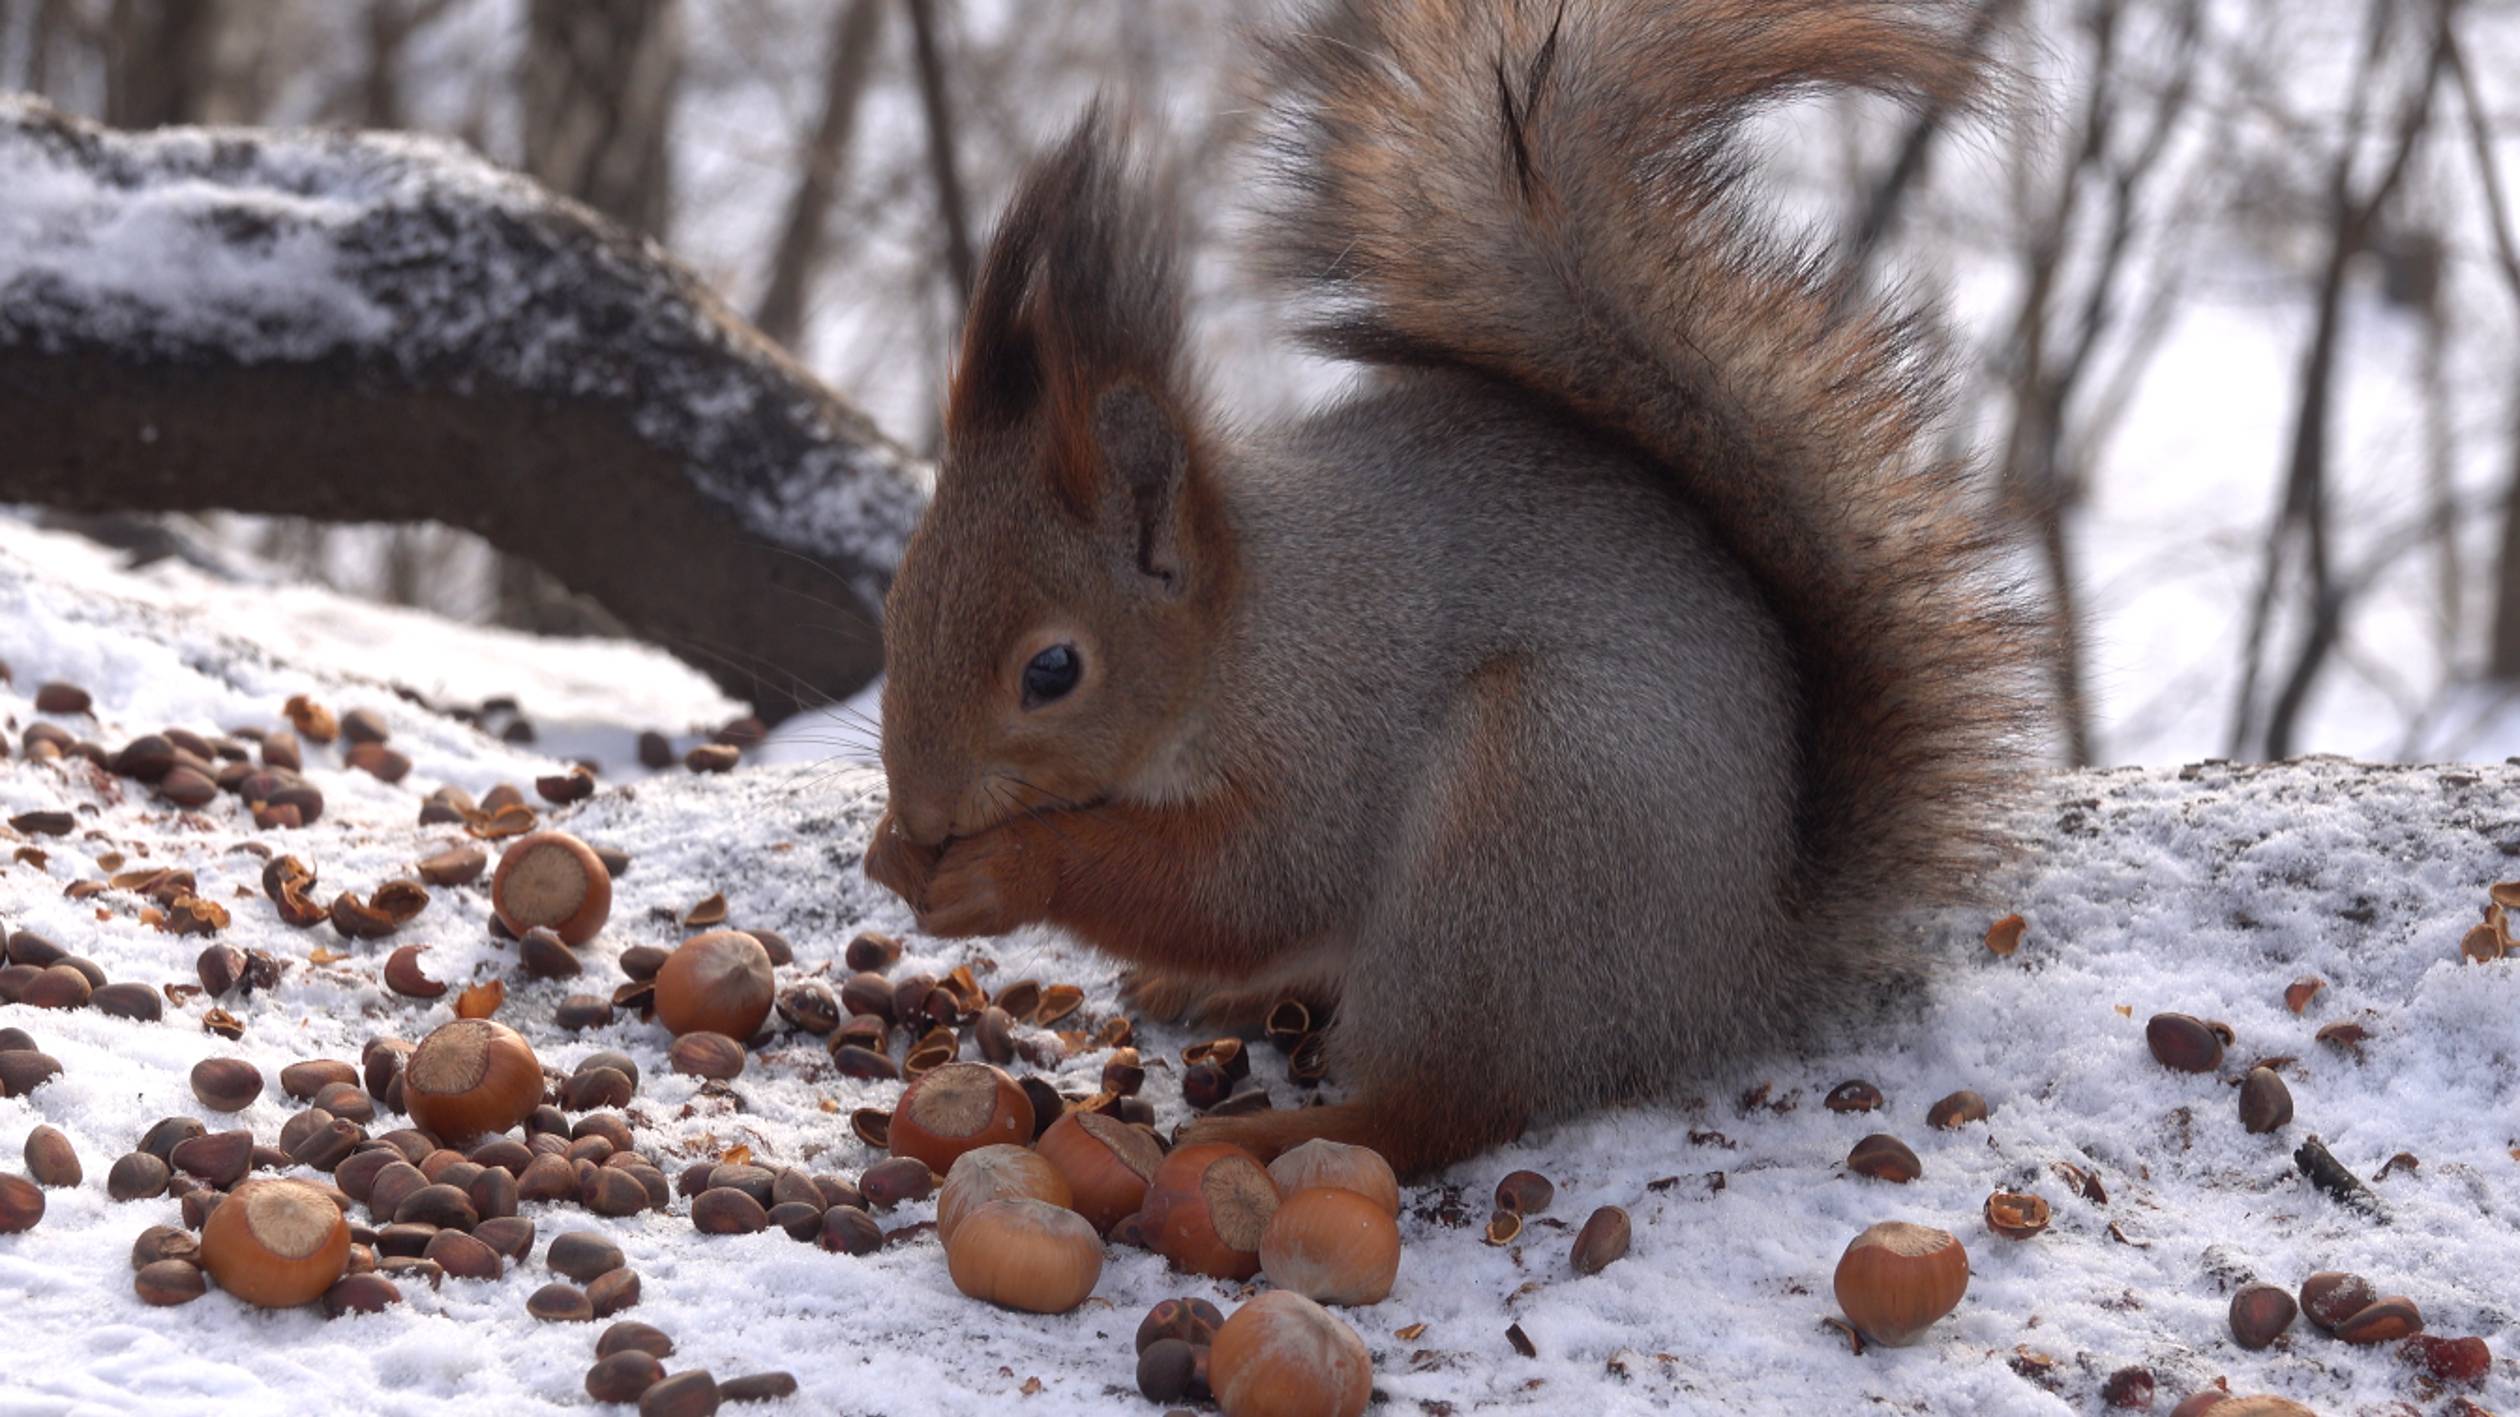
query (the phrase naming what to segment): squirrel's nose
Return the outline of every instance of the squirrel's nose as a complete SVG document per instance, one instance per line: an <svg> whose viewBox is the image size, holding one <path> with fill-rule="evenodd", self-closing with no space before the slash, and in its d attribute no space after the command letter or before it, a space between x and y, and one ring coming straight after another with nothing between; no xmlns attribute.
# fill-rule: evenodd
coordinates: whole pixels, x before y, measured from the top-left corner
<svg viewBox="0 0 2520 1417"><path fill-rule="evenodd" d="M939 807L933 799L921 794L897 794L892 802L895 825L913 844L923 847L941 846L951 834L951 806Z"/></svg>

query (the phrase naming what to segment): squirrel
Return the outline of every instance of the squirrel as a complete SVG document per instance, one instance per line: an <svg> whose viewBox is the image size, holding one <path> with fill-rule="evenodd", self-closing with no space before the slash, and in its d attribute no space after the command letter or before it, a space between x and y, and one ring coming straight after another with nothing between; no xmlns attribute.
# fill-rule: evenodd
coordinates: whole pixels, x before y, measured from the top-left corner
<svg viewBox="0 0 2520 1417"><path fill-rule="evenodd" d="M1186 341L1178 228L1122 128L1096 110L1020 179L977 275L950 385L938 482L888 591L880 750L890 796L863 863L937 937L983 936L1046 921L1129 964L1128 1003L1246 1031L1282 996L1336 1008L1323 1046L1344 1102L1196 1120L1185 1135L1271 1155L1316 1137L1373 1147L1405 1176L1474 1156L1542 1120L1650 1094L1866 1001L1921 967L1901 912L1961 900L2006 853L2005 813L2035 777L2039 611L2008 575L1997 521L1974 506L1967 467L1929 446L1948 383L1929 321L1884 299L1853 297L1751 201L1739 127L1772 101L1835 83L1948 109L1979 105L1988 86L1944 5L1873 0L1320 0L1262 50L1263 134L1275 198L1259 216L1260 267L1300 310L1308 344L1365 371L1341 402L1264 426L1231 428L1210 409Z"/></svg>

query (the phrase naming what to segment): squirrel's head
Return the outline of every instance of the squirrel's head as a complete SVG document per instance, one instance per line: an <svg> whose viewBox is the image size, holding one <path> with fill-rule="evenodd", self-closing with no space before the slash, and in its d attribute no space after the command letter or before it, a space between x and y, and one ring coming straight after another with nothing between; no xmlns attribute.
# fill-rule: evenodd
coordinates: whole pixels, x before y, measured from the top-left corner
<svg viewBox="0 0 2520 1417"><path fill-rule="evenodd" d="M909 543L886 604L882 753L897 825L922 845L979 833L1018 812L1165 795L1222 629L1235 569L1231 538L1209 463L1211 440L1181 350L1181 301L1169 215L1131 172L1126 143L1091 113L1065 143L1026 174L994 237L975 286L954 374L936 495Z"/></svg>

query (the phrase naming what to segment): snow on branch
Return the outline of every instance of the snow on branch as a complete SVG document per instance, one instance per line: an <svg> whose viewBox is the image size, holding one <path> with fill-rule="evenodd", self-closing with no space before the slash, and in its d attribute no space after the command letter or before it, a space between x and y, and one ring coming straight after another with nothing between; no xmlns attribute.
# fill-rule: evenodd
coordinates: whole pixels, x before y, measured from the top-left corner
<svg viewBox="0 0 2520 1417"><path fill-rule="evenodd" d="M0 101L0 498L84 511L228 509L358 521L442 520L535 562L771 715L861 686L881 664L874 615L922 496L916 461L731 312L660 249L448 142L398 135L198 129L116 134L21 97Z"/></svg>

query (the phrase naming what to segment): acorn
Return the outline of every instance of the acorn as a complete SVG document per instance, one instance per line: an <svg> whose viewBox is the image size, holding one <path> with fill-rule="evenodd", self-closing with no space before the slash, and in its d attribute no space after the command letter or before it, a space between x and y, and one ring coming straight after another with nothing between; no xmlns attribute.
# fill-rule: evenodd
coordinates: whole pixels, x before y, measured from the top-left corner
<svg viewBox="0 0 2520 1417"><path fill-rule="evenodd" d="M1067 1203L1092 1224L1098 1233L1107 1234L1115 1223L1142 1207L1148 1185L1164 1157L1161 1147L1149 1132L1103 1114L1079 1111L1064 1114L1041 1135L1037 1144L1038 1155L1061 1174L1072 1196Z"/></svg>
<svg viewBox="0 0 2520 1417"><path fill-rule="evenodd" d="M1251 1153L1225 1143L1196 1143L1177 1148L1162 1161L1150 1183L1143 1208L1144 1228L1155 1249L1183 1271L1227 1279L1247 1279L1260 1270L1259 1243L1280 1201L1276 1185Z"/></svg>
<svg viewBox="0 0 2520 1417"><path fill-rule="evenodd" d="M1040 1200L1009 1198L989 1201L960 1216L953 1241L947 1247L949 1273L958 1291L987 1302L1037 1313L1064 1313L1085 1302L1100 1277L1103 1256L1101 1241L1081 1215Z"/></svg>
<svg viewBox="0 0 2520 1417"><path fill-rule="evenodd" d="M936 1223L939 1239L950 1247L961 1220L970 1212L991 1201L1008 1198L1034 1199L1063 1208L1071 1208L1072 1190L1064 1175L1044 1157L1019 1145L1001 1144L968 1151L954 1161L939 1194Z"/></svg>
<svg viewBox="0 0 2520 1417"><path fill-rule="evenodd" d="M2253 1351L2265 1349L2290 1326L2299 1310L2293 1295L2276 1285L2251 1282L2234 1293L2229 1308L2229 1325L2235 1340L2244 1348Z"/></svg>
<svg viewBox="0 0 2520 1417"><path fill-rule="evenodd" d="M933 1171L944 1172L965 1152L1000 1143L1022 1145L1033 1138L1033 1108L1023 1090L1002 1071L988 1064L946 1063L918 1078L904 1093L889 1123L888 1148L892 1155L917 1157Z"/></svg>
<svg viewBox="0 0 2520 1417"><path fill-rule="evenodd" d="M568 947L582 945L604 926L612 905L612 879L597 856L585 843L565 832L548 829L521 837L506 849L492 878L492 905L502 923L519 938L536 927L549 927Z"/></svg>
<svg viewBox="0 0 2520 1417"><path fill-rule="evenodd" d="M769 955L752 936L736 930L715 930L688 939L669 956L656 975L654 1001L657 1019L676 1035L702 1031L719 1033L734 1039L750 1039L768 1016L776 994Z"/></svg>
<svg viewBox="0 0 2520 1417"><path fill-rule="evenodd" d="M1398 1182L1386 1159L1370 1148L1317 1138L1290 1149L1269 1164L1268 1173L1282 1195L1319 1187L1341 1188L1376 1199L1395 1217L1399 1210ZM1499 1207L1505 1206L1504 1197L1510 1183L1520 1203L1531 1208L1517 1213L1536 1214L1545 1209L1554 1188L1535 1172L1519 1171L1499 1183Z"/></svg>
<svg viewBox="0 0 2520 1417"><path fill-rule="evenodd" d="M1362 1417L1372 1390L1371 1355L1355 1332L1314 1301L1283 1290L1261 1294L1242 1306L1218 1329L1209 1360L1209 1386L1226 1417Z"/></svg>
<svg viewBox="0 0 2520 1417"><path fill-rule="evenodd" d="M1390 1294L1400 1256L1400 1239L1393 1212L1379 1199L1349 1189L1317 1187L1287 1193L1264 1228L1258 1247L1261 1271L1280 1289L1293 1291L1322 1304L1363 1305L1378 1303Z"/></svg>
<svg viewBox="0 0 2520 1417"><path fill-rule="evenodd" d="M1864 1336L1887 1347L1913 1343L1927 1328L1956 1308L1968 1285L1968 1259L1960 1242L1946 1231L1902 1222L1884 1222L1870 1227L1849 1244L1834 1273L1834 1293L1842 1310Z"/></svg>
<svg viewBox="0 0 2520 1417"><path fill-rule="evenodd" d="M541 1101L543 1082L539 1062L527 1042L512 1029L485 1018L452 1021L429 1034L412 1053L401 1076L408 1110L416 1124L450 1142L468 1141L481 1135L503 1133L521 1123Z"/></svg>
<svg viewBox="0 0 2520 1417"><path fill-rule="evenodd" d="M317 1299L343 1275L349 1256L349 1229L343 1214L324 1189L302 1180L266 1179L243 1182L210 1215L202 1228L200 1261L224 1290L261 1307L290 1307Z"/></svg>

